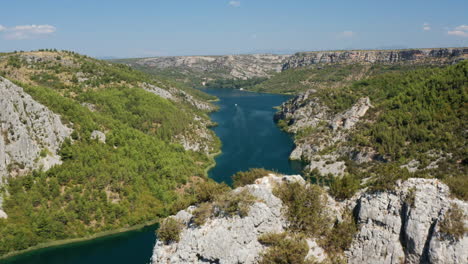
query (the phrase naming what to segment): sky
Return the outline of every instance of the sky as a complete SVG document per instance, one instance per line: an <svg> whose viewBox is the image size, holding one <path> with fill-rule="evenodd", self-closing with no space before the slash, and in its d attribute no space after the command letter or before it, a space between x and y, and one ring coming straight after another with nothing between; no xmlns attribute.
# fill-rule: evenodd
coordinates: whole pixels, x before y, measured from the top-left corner
<svg viewBox="0 0 468 264"><path fill-rule="evenodd" d="M370 0L218 0L26 0L0 0L0 52L49 48L71 50L94 57L142 57L182 55L211 55L257 53L291 53L302 51L354 49L421 48L468 46L468 0Z"/></svg>

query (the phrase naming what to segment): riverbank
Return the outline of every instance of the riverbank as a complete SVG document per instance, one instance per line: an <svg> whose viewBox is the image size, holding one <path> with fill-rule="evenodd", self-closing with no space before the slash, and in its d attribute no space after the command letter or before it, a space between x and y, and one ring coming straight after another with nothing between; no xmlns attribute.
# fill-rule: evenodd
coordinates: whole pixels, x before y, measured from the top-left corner
<svg viewBox="0 0 468 264"><path fill-rule="evenodd" d="M129 227L125 227L117 229L105 231L88 236L79 238L75 238L60 240L52 241L39 244L29 248L17 251L10 252L4 256L0 256L0 260L6 260L13 257L23 254L32 252L37 250L74 244L89 241L119 234L127 232L134 231L150 226L157 224L159 221L159 219Z"/></svg>

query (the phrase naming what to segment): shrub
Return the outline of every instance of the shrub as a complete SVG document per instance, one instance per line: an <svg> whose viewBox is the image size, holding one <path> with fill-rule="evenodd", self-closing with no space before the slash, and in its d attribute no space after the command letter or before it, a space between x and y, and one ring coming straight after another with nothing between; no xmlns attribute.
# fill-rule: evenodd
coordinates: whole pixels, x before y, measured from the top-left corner
<svg viewBox="0 0 468 264"><path fill-rule="evenodd" d="M248 215L250 208L250 206L254 203L256 198L252 195L246 190L239 192L228 192L221 195L216 198L214 205L214 210L216 215L224 215L230 217L237 215L244 217Z"/></svg>
<svg viewBox="0 0 468 264"><path fill-rule="evenodd" d="M451 236L457 240L463 237L466 232L468 231L464 224L464 222L466 217L461 209L456 204L452 204L452 206L445 215L444 219L441 221L440 226L440 230L441 232Z"/></svg>
<svg viewBox="0 0 468 264"><path fill-rule="evenodd" d="M287 235L287 233L264 233L258 237L258 241L262 244L266 246L272 246L276 245L282 240L286 239Z"/></svg>
<svg viewBox="0 0 468 264"><path fill-rule="evenodd" d="M360 187L360 181L358 177L354 175L348 174L345 175L341 177L332 177L330 183L330 194L336 198L342 200L347 199L352 197Z"/></svg>
<svg viewBox="0 0 468 264"><path fill-rule="evenodd" d="M202 226L211 215L212 215L213 207L211 203L204 203L194 210L193 215L193 222L198 226Z"/></svg>
<svg viewBox="0 0 468 264"><path fill-rule="evenodd" d="M233 183L233 187L235 188L240 187L254 183L256 179L266 176L270 173L272 173L272 171L266 170L262 168L252 168L247 171L243 172L238 172L232 176Z"/></svg>
<svg viewBox="0 0 468 264"><path fill-rule="evenodd" d="M283 264L301 264L306 263L305 258L309 250L307 243L304 238L299 236L289 237L285 233L281 234L268 234L261 236L269 240L270 246L262 255L262 258L259 262L259 264L269 264L274 263Z"/></svg>
<svg viewBox="0 0 468 264"><path fill-rule="evenodd" d="M318 185L304 185L297 182L292 183L287 183L277 186L274 190L274 194L281 199L287 208L286 215L290 223L290 228L292 231L303 232L308 235L320 235L326 232L329 221L325 206L327 199L323 190Z"/></svg>
<svg viewBox="0 0 468 264"><path fill-rule="evenodd" d="M344 250L348 249L353 239L354 235L358 229L355 221L350 211L343 214L343 221L335 223L334 227L330 230L323 240L319 241L321 247L325 249L329 256L337 256L342 254Z"/></svg>
<svg viewBox="0 0 468 264"><path fill-rule="evenodd" d="M180 234L182 230L183 226L181 222L175 218L169 217L162 222L158 230L156 231L158 238L166 244L169 244L173 242L178 242L180 239Z"/></svg>
<svg viewBox="0 0 468 264"><path fill-rule="evenodd" d="M193 192L196 197L197 202L209 202L214 201L216 197L230 190L229 186L223 183L221 184L215 182L215 181L208 179L209 180L197 182L194 186L193 188Z"/></svg>

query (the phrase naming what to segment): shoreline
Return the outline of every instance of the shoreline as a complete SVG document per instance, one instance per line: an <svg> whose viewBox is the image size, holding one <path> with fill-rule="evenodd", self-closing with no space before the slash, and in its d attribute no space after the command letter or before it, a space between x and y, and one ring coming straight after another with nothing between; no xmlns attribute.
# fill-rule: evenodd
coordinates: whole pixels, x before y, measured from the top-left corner
<svg viewBox="0 0 468 264"><path fill-rule="evenodd" d="M87 241L91 241L97 239L106 237L127 232L134 231L150 226L157 224L160 220L153 220L148 222L129 227L124 227L116 229L100 232L89 236L78 238L73 238L53 241L41 243L32 247L27 248L22 250L13 251L6 254L2 256L0 256L0 260L6 260L13 257L38 250L49 248L56 247L78 243Z"/></svg>

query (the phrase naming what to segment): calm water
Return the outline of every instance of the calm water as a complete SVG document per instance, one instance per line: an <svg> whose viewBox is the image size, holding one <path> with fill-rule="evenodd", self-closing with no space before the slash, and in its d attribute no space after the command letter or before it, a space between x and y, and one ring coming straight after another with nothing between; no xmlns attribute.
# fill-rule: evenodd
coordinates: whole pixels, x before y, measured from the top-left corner
<svg viewBox="0 0 468 264"><path fill-rule="evenodd" d="M298 173L298 169L294 168L295 164L288 162L288 156L293 147L292 139L288 135L277 128L273 121L274 107L287 100L288 96L253 93L227 89L211 89L205 91L220 98L218 105L221 109L211 115L212 119L219 124L214 130L223 143L222 149L223 153L216 158L217 165L209 172L209 176L220 182L224 181L230 184L230 176L236 172L258 167L275 170L287 174ZM0 261L0 263L11 264L100 264L106 263L119 264L126 264L130 263L141 264L149 263L155 241L155 225L143 229L89 241L34 251L8 260Z"/></svg>
<svg viewBox="0 0 468 264"><path fill-rule="evenodd" d="M278 128L273 120L273 116L276 111L273 107L278 106L290 97L283 95L263 94L227 89L206 89L205 92L217 96L220 100L217 104L221 109L211 115L212 120L218 123L218 126L213 129L222 142L222 154L216 157L216 167L209 171L209 176L219 182L223 181L229 183L231 182L231 175L239 171L244 171L250 168L263 168L272 170L287 174L297 174L299 170L297 163L293 163L288 160L289 155L293 148L293 142L290 136Z"/></svg>

